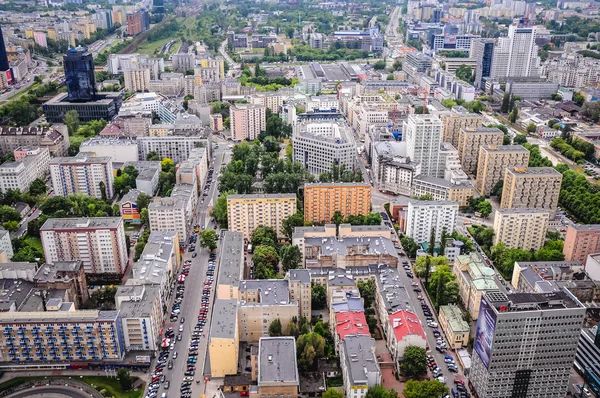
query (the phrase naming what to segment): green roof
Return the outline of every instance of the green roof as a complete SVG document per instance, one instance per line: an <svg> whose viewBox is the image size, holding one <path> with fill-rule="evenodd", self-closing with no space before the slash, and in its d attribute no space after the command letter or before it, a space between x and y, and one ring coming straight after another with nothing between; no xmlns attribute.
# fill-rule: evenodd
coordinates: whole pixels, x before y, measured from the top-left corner
<svg viewBox="0 0 600 398"><path fill-rule="evenodd" d="M472 281L473 286L478 290L481 291L495 290L499 290L499 288L495 280L491 279L478 279Z"/></svg>
<svg viewBox="0 0 600 398"><path fill-rule="evenodd" d="M468 324L463 319L462 315L462 311L455 305L449 305L445 306L440 306L440 313L444 313L445 317L448 319L448 323L450 328L453 333L469 332L470 328Z"/></svg>

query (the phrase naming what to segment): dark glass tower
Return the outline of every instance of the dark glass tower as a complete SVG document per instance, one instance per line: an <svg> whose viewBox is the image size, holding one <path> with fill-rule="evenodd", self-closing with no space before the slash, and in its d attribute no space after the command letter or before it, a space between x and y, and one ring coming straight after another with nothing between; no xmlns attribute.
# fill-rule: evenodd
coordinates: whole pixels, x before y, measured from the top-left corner
<svg viewBox="0 0 600 398"><path fill-rule="evenodd" d="M0 71L5 72L3 71L7 71L10 68L9 63L7 56L6 48L2 32L2 29L0 25Z"/></svg>
<svg viewBox="0 0 600 398"><path fill-rule="evenodd" d="M477 60L475 84L476 88L481 88L485 86L485 79L491 77L494 48L495 43L493 39L480 39L472 43L473 48L472 55Z"/></svg>
<svg viewBox="0 0 600 398"><path fill-rule="evenodd" d="M65 74L65 78L68 91L68 101L92 101L97 98L97 94L95 82L94 63L92 54L87 52L87 49L80 47L75 48L71 48L64 57L63 60Z"/></svg>

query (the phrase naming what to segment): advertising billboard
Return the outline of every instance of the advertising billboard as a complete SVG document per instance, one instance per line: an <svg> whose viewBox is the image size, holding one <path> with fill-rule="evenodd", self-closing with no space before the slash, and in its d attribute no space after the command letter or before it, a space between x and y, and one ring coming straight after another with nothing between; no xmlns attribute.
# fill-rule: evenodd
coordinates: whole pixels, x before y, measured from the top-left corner
<svg viewBox="0 0 600 398"><path fill-rule="evenodd" d="M492 307L488 303L485 298L482 298L476 327L476 331L474 345L475 350L481 359L487 369L489 366L492 345L496 322L496 315Z"/></svg>

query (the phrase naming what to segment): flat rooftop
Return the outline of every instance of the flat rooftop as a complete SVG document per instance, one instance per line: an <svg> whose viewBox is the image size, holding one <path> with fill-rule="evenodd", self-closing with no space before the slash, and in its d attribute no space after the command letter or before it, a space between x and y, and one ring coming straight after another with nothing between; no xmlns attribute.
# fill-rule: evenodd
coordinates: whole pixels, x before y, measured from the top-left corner
<svg viewBox="0 0 600 398"><path fill-rule="evenodd" d="M231 299L215 299L212 312L212 319L209 338L221 338L234 339L236 334L237 322L237 306L238 302L236 297Z"/></svg>
<svg viewBox="0 0 600 398"><path fill-rule="evenodd" d="M258 386L274 383L299 384L299 377L296 359L296 342L294 337L290 336L282 337L262 337L259 341L258 364Z"/></svg>
<svg viewBox="0 0 600 398"><path fill-rule="evenodd" d="M572 309L585 309L585 307L572 295L565 290L560 291L533 293L513 293L505 294L501 292L489 292L485 294L486 300L495 308L498 313L507 312L521 312L547 310ZM506 310L501 310L502 307Z"/></svg>
<svg viewBox="0 0 600 398"><path fill-rule="evenodd" d="M307 237L305 240L305 247L320 247L320 255L330 256L334 254L348 256L355 255L380 255L380 254L397 256L397 253L391 240L384 237L345 237L342 239L337 239L333 237L326 238L316 237Z"/></svg>
<svg viewBox="0 0 600 398"><path fill-rule="evenodd" d="M49 218L40 229L40 231L51 230L76 230L99 229L115 229L121 225L122 225L123 221L121 217L95 217L91 218Z"/></svg>
<svg viewBox="0 0 600 398"><path fill-rule="evenodd" d="M243 251L244 247L243 234L238 232L233 232L227 231L221 241L222 246L218 274L218 284L220 285L237 286L240 282L243 269Z"/></svg>
<svg viewBox="0 0 600 398"><path fill-rule="evenodd" d="M555 169L551 167L528 167L524 168L512 167L507 167L506 170L512 174L519 176L544 176L542 175L551 176L558 176L562 177L562 174Z"/></svg>
<svg viewBox="0 0 600 398"><path fill-rule="evenodd" d="M354 386L359 385L368 385L368 373L380 372L375 353L375 340L369 336L359 335L357 336L347 336L343 341L342 345L345 352L344 357L346 361L346 366L349 371L350 385Z"/></svg>
<svg viewBox="0 0 600 398"><path fill-rule="evenodd" d="M228 200L231 199L292 199L296 200L296 194L235 194L227 196Z"/></svg>
<svg viewBox="0 0 600 398"><path fill-rule="evenodd" d="M239 289L240 293L248 291L257 290L259 295L259 302L242 302L241 306L248 305L246 306L259 305L286 305L290 304L289 280L271 279L267 280L242 280L239 285Z"/></svg>
<svg viewBox="0 0 600 398"><path fill-rule="evenodd" d="M481 147L484 151L491 152L529 152L526 148L521 145L502 145L498 146L490 145L481 145Z"/></svg>

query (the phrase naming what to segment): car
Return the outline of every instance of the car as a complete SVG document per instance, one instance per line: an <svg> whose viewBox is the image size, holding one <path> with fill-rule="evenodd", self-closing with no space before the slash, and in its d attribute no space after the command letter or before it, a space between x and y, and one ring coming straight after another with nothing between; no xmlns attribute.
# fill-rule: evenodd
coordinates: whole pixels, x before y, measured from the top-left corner
<svg viewBox="0 0 600 398"><path fill-rule="evenodd" d="M174 352L172 358L175 359L177 358L178 353L176 352Z"/></svg>
<svg viewBox="0 0 600 398"><path fill-rule="evenodd" d="M434 321L430 322L428 322L428 326L435 328L438 327L438 323Z"/></svg>
<svg viewBox="0 0 600 398"><path fill-rule="evenodd" d="M422 292L422 289L421 289L417 287L412 289L414 292L418 292L418 293Z"/></svg>
<svg viewBox="0 0 600 398"><path fill-rule="evenodd" d="M447 355L444 360L444 362L448 364L452 364L454 363L454 359L450 358L449 359Z"/></svg>
<svg viewBox="0 0 600 398"><path fill-rule="evenodd" d="M463 380L459 379L455 379L454 382L456 384L464 385L465 382Z"/></svg>
<svg viewBox="0 0 600 398"><path fill-rule="evenodd" d="M195 364L197 361L197 359L195 358L188 358L187 363L190 364Z"/></svg>
<svg viewBox="0 0 600 398"><path fill-rule="evenodd" d="M179 332L183 332L184 330L184 326L182 325L180 325L179 330Z"/></svg>
<svg viewBox="0 0 600 398"><path fill-rule="evenodd" d="M187 366L187 370L190 371L192 371L196 369L197 368L193 365L189 365L191 366Z"/></svg>
<svg viewBox="0 0 600 398"><path fill-rule="evenodd" d="M173 362L171 359L168 364L168 369L172 369L173 367Z"/></svg>
<svg viewBox="0 0 600 398"><path fill-rule="evenodd" d="M184 375L187 376L193 376L195 375L195 371L191 370L184 372Z"/></svg>
<svg viewBox="0 0 600 398"><path fill-rule="evenodd" d="M168 348L171 350L175 349L174 348L174 343L171 343L170 347Z"/></svg>
<svg viewBox="0 0 600 398"><path fill-rule="evenodd" d="M165 381L164 385L164 389L169 389L170 385L170 381L166 380L168 381Z"/></svg>
<svg viewBox="0 0 600 398"><path fill-rule="evenodd" d="M191 356L198 356L198 352L196 351L191 351L193 352L189 352L188 355Z"/></svg>
<svg viewBox="0 0 600 398"><path fill-rule="evenodd" d="M183 380L187 382L189 382L193 381L193 377L186 376Z"/></svg>
<svg viewBox="0 0 600 398"><path fill-rule="evenodd" d="M197 253L195 251L192 255L192 259L193 258L197 257Z"/></svg>
<svg viewBox="0 0 600 398"><path fill-rule="evenodd" d="M240 394L240 396L248 397L249 395L249 391L241 391Z"/></svg>

